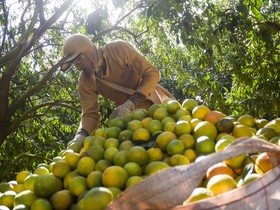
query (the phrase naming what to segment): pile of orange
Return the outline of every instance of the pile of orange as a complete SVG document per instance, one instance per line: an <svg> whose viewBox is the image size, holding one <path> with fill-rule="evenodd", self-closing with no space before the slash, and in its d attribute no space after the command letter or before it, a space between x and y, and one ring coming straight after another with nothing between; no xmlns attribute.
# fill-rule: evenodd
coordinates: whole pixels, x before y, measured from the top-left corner
<svg viewBox="0 0 280 210"><path fill-rule="evenodd" d="M148 110L140 109L133 111L130 115L116 118L109 122L108 127L98 129L91 135L85 138L83 143L75 142L71 144L49 163L39 164L34 171L21 171L15 176L15 180L5 183L0 183L0 206L12 209L22 208L34 210L45 209L55 209L63 210L76 208L80 210L91 209L104 209L123 191L142 181L147 177L171 167L201 161L209 154L223 150L239 137L258 137L276 144L280 145L280 117L270 121L263 119L257 119L250 115L243 115L238 117L228 116L218 110L212 110L207 106L192 99L187 99L182 102L172 99L159 104L154 104ZM194 202L206 198L220 194L245 185L256 179L274 167L267 152L258 154L244 154L209 167L202 185L195 189L192 194L184 203ZM243 170L250 166L254 170Z"/></svg>

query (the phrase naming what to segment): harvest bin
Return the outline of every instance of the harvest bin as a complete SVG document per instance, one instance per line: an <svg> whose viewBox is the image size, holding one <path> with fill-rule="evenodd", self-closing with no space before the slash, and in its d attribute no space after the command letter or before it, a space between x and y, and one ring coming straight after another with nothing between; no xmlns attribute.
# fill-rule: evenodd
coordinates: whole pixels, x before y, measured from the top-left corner
<svg viewBox="0 0 280 210"><path fill-rule="evenodd" d="M280 209L280 147L276 145L260 139L252 138L242 138L237 140L226 149L220 152L211 154L202 160L188 165L174 167L166 169L146 178L141 182L126 190L112 203L106 208L109 210L121 210L131 209L135 210L154 209L171 209L175 210L190 209L240 209L244 210L251 209L268 210ZM213 165L222 161L244 154L253 154L259 152L269 152L272 156L272 160L276 167L265 174L263 176L243 187L232 190L220 195L185 205L181 205L192 192L194 188L198 187L202 180L208 168Z"/></svg>

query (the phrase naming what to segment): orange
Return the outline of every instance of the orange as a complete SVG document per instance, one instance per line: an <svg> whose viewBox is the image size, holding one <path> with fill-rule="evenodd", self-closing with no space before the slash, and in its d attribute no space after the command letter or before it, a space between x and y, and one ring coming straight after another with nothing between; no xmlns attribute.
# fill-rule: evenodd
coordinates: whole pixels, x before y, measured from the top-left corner
<svg viewBox="0 0 280 210"><path fill-rule="evenodd" d="M144 118L148 116L148 114L147 110L143 109L138 109L134 110L131 114L132 114L132 119L135 120L143 120Z"/></svg>
<svg viewBox="0 0 280 210"><path fill-rule="evenodd" d="M147 128L150 134L153 134L157 132L162 130L163 126L161 122L161 121L154 119L150 121Z"/></svg>
<svg viewBox="0 0 280 210"><path fill-rule="evenodd" d="M113 200L117 198L121 193L122 192L119 188L115 187L110 187L106 188L108 189L112 192L113 196Z"/></svg>
<svg viewBox="0 0 280 210"><path fill-rule="evenodd" d="M166 131L175 132L176 122L168 122L166 123L165 123L163 127L163 131Z"/></svg>
<svg viewBox="0 0 280 210"><path fill-rule="evenodd" d="M191 134L184 134L178 137L180 138L177 138L183 142L186 149L193 149L195 145L195 141L196 142L194 138Z"/></svg>
<svg viewBox="0 0 280 210"><path fill-rule="evenodd" d="M18 184L23 184L26 177L31 174L31 172L26 170L24 170L20 172L16 175L16 180Z"/></svg>
<svg viewBox="0 0 280 210"><path fill-rule="evenodd" d="M133 121L129 121L127 124L127 129L133 131L134 131L140 128L143 128L142 122L139 120L131 120Z"/></svg>
<svg viewBox="0 0 280 210"><path fill-rule="evenodd" d="M71 206L73 202L73 199L71 194L69 190L64 189L56 192L50 197L50 202L55 210L66 210L70 209Z"/></svg>
<svg viewBox="0 0 280 210"><path fill-rule="evenodd" d="M173 133L169 131L165 131L161 133L157 136L156 141L158 147L164 152L166 151L167 144L172 140L175 139L177 139L177 136Z"/></svg>
<svg viewBox="0 0 280 210"><path fill-rule="evenodd" d="M143 147L139 146L135 146L129 149L127 155L129 163L130 162L134 162L140 165L141 166L147 163L149 157L147 152Z"/></svg>
<svg viewBox="0 0 280 210"><path fill-rule="evenodd" d="M148 155L149 159L148 157L148 162L156 161L160 161L162 160L164 155L160 148L149 148L147 151Z"/></svg>
<svg viewBox="0 0 280 210"><path fill-rule="evenodd" d="M40 166L36 167L33 173L36 174L41 175L45 174L49 174L50 172L48 168L44 166Z"/></svg>
<svg viewBox="0 0 280 210"><path fill-rule="evenodd" d="M153 117L155 119L160 121L164 118L169 115L168 111L166 109L162 107L158 108L154 111L152 118Z"/></svg>
<svg viewBox="0 0 280 210"><path fill-rule="evenodd" d="M191 112L192 112L193 108L197 106L198 106L198 102L196 100L189 98L187 99L185 99L182 103L182 107L186 109Z"/></svg>
<svg viewBox="0 0 280 210"><path fill-rule="evenodd" d="M80 210L100 210L105 209L108 205L113 199L113 195L111 191L107 188L103 187L95 187L86 192L82 199L78 201L77 205L77 209Z"/></svg>
<svg viewBox="0 0 280 210"><path fill-rule="evenodd" d="M217 122L216 126L219 133L231 133L234 127L234 125L233 121L228 118L222 118Z"/></svg>
<svg viewBox="0 0 280 210"><path fill-rule="evenodd" d="M170 141L167 146L167 153L170 155L179 154L183 154L185 150L185 148L184 144L181 140L177 139L174 139Z"/></svg>
<svg viewBox="0 0 280 210"><path fill-rule="evenodd" d="M77 166L77 164L80 159L80 155L78 153L74 152L70 152L68 153L63 156L63 160L72 168L70 169L75 169Z"/></svg>
<svg viewBox="0 0 280 210"><path fill-rule="evenodd" d="M40 176L36 177L34 185L34 190L35 194L39 197L47 198L53 194L55 192L61 189L62 187L62 181L58 178L51 174L45 174L41 175L38 175Z"/></svg>
<svg viewBox="0 0 280 210"><path fill-rule="evenodd" d="M194 162L196 160L197 156L196 152L194 151L196 150L190 149L186 149L183 154L183 155L187 157L190 162Z"/></svg>
<svg viewBox="0 0 280 210"><path fill-rule="evenodd" d="M130 176L126 182L125 188L127 189L127 188L131 187L140 182L144 179L143 177L139 176L131 176L131 178Z"/></svg>
<svg viewBox="0 0 280 210"><path fill-rule="evenodd" d="M226 115L219 111L214 110L209 112L208 112L205 117L204 120L210 122L215 125L216 125L219 120L225 117L226 117Z"/></svg>
<svg viewBox="0 0 280 210"><path fill-rule="evenodd" d="M141 120L143 127L144 129L145 127L147 130L148 126L148 125L150 122L151 121L154 119L151 117L145 117L145 118Z"/></svg>
<svg viewBox="0 0 280 210"><path fill-rule="evenodd" d="M235 138L247 137L251 137L253 134L249 127L247 125L241 124L235 124L233 129L232 134Z"/></svg>
<svg viewBox="0 0 280 210"><path fill-rule="evenodd" d="M104 153L104 159L109 161L112 162L113 162L114 156L119 150L119 149L114 147L110 147L106 149Z"/></svg>
<svg viewBox="0 0 280 210"><path fill-rule="evenodd" d="M238 169L242 167L243 167L244 162L246 159L247 158L247 154L242 154L244 155L240 155L236 157L223 161L224 162L230 167L233 169Z"/></svg>
<svg viewBox="0 0 280 210"><path fill-rule="evenodd" d="M195 152L196 150L197 155L205 155L215 152L215 142L207 136L200 136L196 141L195 148Z"/></svg>
<svg viewBox="0 0 280 210"><path fill-rule="evenodd" d="M147 111L148 111L148 115L149 117L153 117L153 115L156 109L160 108L161 106L162 108L161 104L154 104L150 106Z"/></svg>
<svg viewBox="0 0 280 210"><path fill-rule="evenodd" d="M177 110L181 108L181 106L180 102L179 102L176 100L172 99L167 102L167 107L166 107L168 112L171 114L177 113L176 112Z"/></svg>
<svg viewBox="0 0 280 210"><path fill-rule="evenodd" d="M261 175L256 173L250 173L252 174L248 174L242 179L240 179L237 186L240 187L241 187L250 183L261 177Z"/></svg>
<svg viewBox="0 0 280 210"><path fill-rule="evenodd" d="M191 133L191 124L187 121L183 120L179 120L178 122L177 120L175 127L174 132L178 137L184 134L188 134Z"/></svg>
<svg viewBox="0 0 280 210"><path fill-rule="evenodd" d="M233 140L227 139L221 138L223 139L218 140L215 145L215 151L217 152L222 151L222 150L233 142Z"/></svg>
<svg viewBox="0 0 280 210"><path fill-rule="evenodd" d="M102 172L100 171L95 171L91 172L87 177L86 180L87 185L89 189L96 187L98 187L102 186Z"/></svg>
<svg viewBox="0 0 280 210"><path fill-rule="evenodd" d="M228 166L225 163L221 162L216 164L215 164L207 169L206 174L206 179L208 180L212 178L214 176L220 174L225 174L229 175L234 178L235 175L233 170Z"/></svg>
<svg viewBox="0 0 280 210"><path fill-rule="evenodd" d="M178 120L181 118L185 116L187 116L191 114L187 109L180 107L182 108L178 109L174 115L174 117L177 121Z"/></svg>
<svg viewBox="0 0 280 210"><path fill-rule="evenodd" d="M190 162L190 160L185 156L181 154L175 154L171 156L169 162L170 166L175 166L189 164Z"/></svg>
<svg viewBox="0 0 280 210"><path fill-rule="evenodd" d="M67 149L71 149L75 152L79 153L81 149L83 146L83 144L79 142L75 141L77 142L70 142L67 147L69 148Z"/></svg>
<svg viewBox="0 0 280 210"><path fill-rule="evenodd" d="M189 115L185 115L181 116L178 120L178 121L182 120L186 121L190 123L192 119L193 118Z"/></svg>
<svg viewBox="0 0 280 210"><path fill-rule="evenodd" d="M202 136L208 136L211 140L215 140L218 134L217 130L215 126L215 125L210 122L206 121L201 121L203 122L199 122L194 129L194 136L196 139Z"/></svg>
<svg viewBox="0 0 280 210"><path fill-rule="evenodd" d="M121 131L121 128L120 127L112 126L113 127L109 127L105 128L105 133L104 135L106 139L109 138L118 138L119 135Z"/></svg>
<svg viewBox="0 0 280 210"><path fill-rule="evenodd" d="M134 141L142 140L145 141L149 141L150 137L150 133L148 129L142 128L138 128L140 129L135 130L133 134L132 139Z"/></svg>
<svg viewBox="0 0 280 210"><path fill-rule="evenodd" d="M99 145L94 145L96 146L93 146L87 151L86 152L84 156L85 156L92 158L95 162L99 161L99 160L104 158L104 153L105 151L103 147ZM83 158L83 155L81 155L82 156Z"/></svg>
<svg viewBox="0 0 280 210"><path fill-rule="evenodd" d="M130 130L126 129L126 130L121 131L118 138L120 142L121 142L128 140L132 140L133 132L134 131Z"/></svg>
<svg viewBox="0 0 280 210"><path fill-rule="evenodd" d="M199 188L195 188L191 194L183 203L183 205L185 205L189 203L194 202L205 199L211 197L215 196L214 195L212 191L206 188L202 187L197 187Z"/></svg>
<svg viewBox="0 0 280 210"><path fill-rule="evenodd" d="M108 127L118 127L122 130L125 129L126 125L126 121L124 117L116 117L112 119L108 122ZM105 127L105 132L104 134L106 133L106 129ZM106 135L104 135L105 138Z"/></svg>
<svg viewBox="0 0 280 210"><path fill-rule="evenodd" d="M33 202L31 206L30 210L51 210L53 209L51 204L47 199L41 198L39 198Z"/></svg>
<svg viewBox="0 0 280 210"><path fill-rule="evenodd" d="M36 194L33 191L29 190L25 190L21 192L14 197L14 206L16 206L22 204L28 207L31 207L32 204L37 198Z"/></svg>
<svg viewBox="0 0 280 210"><path fill-rule="evenodd" d="M256 133L257 136L263 136L267 139L269 140L273 138L274 137L278 137L279 135L273 128L267 127L262 127L264 128L260 128Z"/></svg>
<svg viewBox="0 0 280 210"><path fill-rule="evenodd" d="M197 118L201 120L204 120L205 116L209 113L208 112L212 111L205 105L198 105L194 107L192 111L192 116L193 118Z"/></svg>
<svg viewBox="0 0 280 210"><path fill-rule="evenodd" d="M250 115L246 114L241 116L236 120L239 122L249 127L255 127L256 123L256 121L254 117Z"/></svg>
<svg viewBox="0 0 280 210"><path fill-rule="evenodd" d="M103 172L106 168L112 165L112 162L109 161L104 159L102 159L98 161L95 165L95 169L93 170L98 171L99 171Z"/></svg>
<svg viewBox="0 0 280 210"><path fill-rule="evenodd" d="M52 168L52 171L53 175L59 178L62 178L66 176L71 170L71 168L69 164L65 161L62 160L60 161L55 162Z"/></svg>
<svg viewBox="0 0 280 210"><path fill-rule="evenodd" d="M255 169L256 173L262 175L268 171L274 168L274 166L270 159L270 158L267 152L263 152L259 154L256 159L255 164Z"/></svg>
<svg viewBox="0 0 280 210"><path fill-rule="evenodd" d="M280 118L275 118L277 119L274 119L266 124L265 127L273 128L274 130L280 134Z"/></svg>
<svg viewBox="0 0 280 210"><path fill-rule="evenodd" d="M207 189L211 190L214 194L214 195L218 195L224 193L233 189L237 188L237 184L235 180L230 176L226 174L219 174L214 176L208 181L207 185Z"/></svg>
<svg viewBox="0 0 280 210"><path fill-rule="evenodd" d="M192 128L192 132L193 132L197 124L202 121L203 120L201 120L197 118L192 118L190 122Z"/></svg>
<svg viewBox="0 0 280 210"><path fill-rule="evenodd" d="M17 193L11 190L9 190L7 191L2 194L0 194L0 206L2 205L8 207L10 209L12 209L14 206L14 201L15 197L17 194Z"/></svg>
<svg viewBox="0 0 280 210"><path fill-rule="evenodd" d="M69 189L69 185L73 178L79 175L79 174L77 170L73 170L75 171L72 171L65 176L63 180L63 186L65 189Z"/></svg>
<svg viewBox="0 0 280 210"><path fill-rule="evenodd" d="M106 168L102 175L102 182L105 187L117 187L124 190L125 184L129 176L126 170L120 166L111 166L107 168Z"/></svg>
<svg viewBox="0 0 280 210"><path fill-rule="evenodd" d="M257 130L264 127L265 125L269 123L270 122L266 119L256 119L256 128Z"/></svg>
<svg viewBox="0 0 280 210"><path fill-rule="evenodd" d="M124 166L125 164L129 162L128 159L128 150L121 150L117 152L114 156L113 161L114 165L120 166Z"/></svg>
<svg viewBox="0 0 280 210"><path fill-rule="evenodd" d="M140 165L134 162L128 162L123 168L126 170L129 176L129 177L134 176L140 176L142 173L142 169Z"/></svg>
<svg viewBox="0 0 280 210"><path fill-rule="evenodd" d="M109 138L105 140L103 147L105 150L110 147L113 147L118 148L119 146L119 140L115 138Z"/></svg>
<svg viewBox="0 0 280 210"><path fill-rule="evenodd" d="M94 170L96 162L95 164L95 162L92 158L88 157L83 157L78 161L77 166L77 170L79 174L86 177L90 173Z"/></svg>
<svg viewBox="0 0 280 210"><path fill-rule="evenodd" d="M17 193L18 195L18 193L24 191L22 190L26 190L24 186L24 184L18 184L13 187L13 191Z"/></svg>
<svg viewBox="0 0 280 210"><path fill-rule="evenodd" d="M170 168L170 167L167 163L160 161L155 161L148 163L147 166L146 166L144 171L145 175L150 175L155 174L155 173L165 169Z"/></svg>
<svg viewBox="0 0 280 210"><path fill-rule="evenodd" d="M94 136L99 136L104 137L105 135L105 128L97 128L94 132Z"/></svg>
<svg viewBox="0 0 280 210"><path fill-rule="evenodd" d="M130 148L134 146L133 142L129 140L125 140L127 141L123 141L120 145L119 148L120 152L122 150L129 150Z"/></svg>
<svg viewBox="0 0 280 210"><path fill-rule="evenodd" d="M69 184L69 190L71 194L72 195L76 197L80 196L83 193L88 190L87 183L87 181L85 177L81 176L77 175L79 176L75 176Z"/></svg>
<svg viewBox="0 0 280 210"><path fill-rule="evenodd" d="M85 138L83 144L84 144L84 148L87 150L88 150L93 146L98 145L103 146L105 141L105 138L101 136L89 136Z"/></svg>
<svg viewBox="0 0 280 210"><path fill-rule="evenodd" d="M36 177L40 176L36 174L31 174L27 176L24 181L24 187L27 191L28 190L34 191L34 185Z"/></svg>
<svg viewBox="0 0 280 210"><path fill-rule="evenodd" d="M169 116L166 117L161 120L161 123L163 126L167 123L171 122L175 122L175 119L173 117Z"/></svg>

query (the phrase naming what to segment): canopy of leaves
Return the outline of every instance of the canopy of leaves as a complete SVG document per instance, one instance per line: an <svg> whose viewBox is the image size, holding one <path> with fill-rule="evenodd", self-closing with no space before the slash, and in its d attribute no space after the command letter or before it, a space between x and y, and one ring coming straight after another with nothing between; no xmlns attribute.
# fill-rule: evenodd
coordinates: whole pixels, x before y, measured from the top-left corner
<svg viewBox="0 0 280 210"><path fill-rule="evenodd" d="M261 0L219 1L195 0L191 1L177 0L130 0L94 1L89 5L83 6L84 2L69 0L54 1L30 0L11 3L1 0L0 7L0 129L0 165L1 171L0 180L13 178L15 172L24 169L32 169L39 163L46 161L58 154L74 136L80 120L80 111L77 88L77 72L70 70L64 74L58 70L62 56L61 48L66 38L73 33L82 33L88 35L98 47L117 39L123 39L131 42L156 66L161 70L162 77L161 84L171 91L179 101L189 98L194 98L214 109L230 114L241 115L247 113L259 118L264 117L269 119L280 115L280 3L276 0ZM105 126L109 115L113 108L113 103L100 96L102 120L100 126Z"/></svg>

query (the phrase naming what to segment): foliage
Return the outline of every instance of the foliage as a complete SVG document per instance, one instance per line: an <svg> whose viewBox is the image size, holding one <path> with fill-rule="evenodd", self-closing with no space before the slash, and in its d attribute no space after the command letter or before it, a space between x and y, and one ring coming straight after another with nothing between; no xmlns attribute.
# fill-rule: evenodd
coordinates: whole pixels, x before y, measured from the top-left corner
<svg viewBox="0 0 280 210"><path fill-rule="evenodd" d="M213 109L220 110L225 113L239 115L248 113L254 116L272 118L280 115L280 73L279 45L280 35L280 3L276 0L209 1L203 0L162 0L136 1L112 0L113 8L106 6L109 2L94 1L89 10L79 6L79 1L68 0L58 1L53 5L52 1L34 0L30 1L16 1L14 5L1 0L0 7L0 44L0 130L0 164L1 172L0 179L11 179L15 173L23 168L32 169L39 163L47 161L58 154L75 134L80 117L77 87L77 72L70 70L64 73L58 71L62 56L61 48L66 37L77 32L88 34L99 48L114 39L123 39L131 42L155 65L161 70L162 77L161 82L179 101L188 98L196 98L200 103L204 103ZM103 119L100 126L106 126L108 117L114 107L110 101L100 96L101 112ZM113 14L112 9L118 13Z"/></svg>

